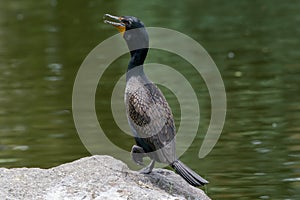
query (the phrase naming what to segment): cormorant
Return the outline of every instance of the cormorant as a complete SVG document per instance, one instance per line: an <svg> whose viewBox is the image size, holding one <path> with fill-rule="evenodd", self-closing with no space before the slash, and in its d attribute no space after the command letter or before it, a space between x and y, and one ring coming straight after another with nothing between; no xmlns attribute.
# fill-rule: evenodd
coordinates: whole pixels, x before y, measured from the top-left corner
<svg viewBox="0 0 300 200"><path fill-rule="evenodd" d="M118 29L122 34L130 51L131 56L126 75L125 103L128 122L135 138L136 144L132 148L131 154L134 161L139 165L143 165L143 157L149 156L152 161L148 166L141 170L142 173L150 173L154 167L155 161L168 164L191 185L196 186L201 186L209 182L204 179L177 159L175 149L175 135L176 131L172 112L164 96L158 87L148 79L143 70L144 61L147 55L149 44L148 34L142 21L132 16L124 16L120 17L104 14L104 22L112 25Z"/></svg>

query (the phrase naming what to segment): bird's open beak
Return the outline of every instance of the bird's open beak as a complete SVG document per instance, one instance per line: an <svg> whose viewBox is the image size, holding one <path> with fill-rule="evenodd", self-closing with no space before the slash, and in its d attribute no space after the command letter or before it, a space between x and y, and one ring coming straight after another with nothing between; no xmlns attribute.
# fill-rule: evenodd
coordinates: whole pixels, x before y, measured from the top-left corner
<svg viewBox="0 0 300 200"><path fill-rule="evenodd" d="M126 30L126 26L125 25L122 21L122 17L119 17L108 14L103 15L104 23L112 25L117 28L119 32L123 35Z"/></svg>

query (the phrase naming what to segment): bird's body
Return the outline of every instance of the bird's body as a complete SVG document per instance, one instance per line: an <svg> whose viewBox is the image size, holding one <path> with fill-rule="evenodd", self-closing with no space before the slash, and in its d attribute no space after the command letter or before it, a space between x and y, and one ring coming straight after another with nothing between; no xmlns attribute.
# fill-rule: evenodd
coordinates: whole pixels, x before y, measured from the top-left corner
<svg viewBox="0 0 300 200"><path fill-rule="evenodd" d="M149 154L150 158L156 161L169 164L176 160L175 153L175 127L172 112L164 96L157 86L150 81L148 79L142 71L142 66L139 66L140 69L136 70L135 69L128 73L125 92L125 102L128 121L135 138L137 145L143 147L144 152Z"/></svg>
<svg viewBox="0 0 300 200"><path fill-rule="evenodd" d="M148 50L149 38L143 23L135 17L126 16L124 17L116 17L108 14L104 16L118 21L116 22L105 20L105 22L114 26L122 33L130 51L131 56L126 75L126 86L124 99L126 107L126 112L129 125L133 133L136 143L132 148L131 154L134 161L139 165L143 165L143 157L147 156L151 158L152 162L140 172L146 173L150 173L154 166L155 161L168 164L190 184L196 186L204 185L208 182L177 159L175 149L175 138L176 130L171 109L168 104L164 96L158 87L148 79L144 72L143 67L144 61L147 55Z"/></svg>

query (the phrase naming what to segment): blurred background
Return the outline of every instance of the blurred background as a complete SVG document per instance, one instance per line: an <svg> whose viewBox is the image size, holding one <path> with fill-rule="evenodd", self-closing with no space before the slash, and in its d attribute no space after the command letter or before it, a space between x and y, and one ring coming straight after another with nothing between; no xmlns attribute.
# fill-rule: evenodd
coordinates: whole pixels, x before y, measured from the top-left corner
<svg viewBox="0 0 300 200"><path fill-rule="evenodd" d="M146 25L174 29L192 37L204 47L215 61L222 75L226 87L228 108L226 122L220 139L211 153L203 159L198 159L199 147L206 132L210 118L210 98L202 79L193 76L193 72L186 61L175 55L157 50L151 50L146 62L156 62L171 66L179 70L188 77L192 84L198 84L196 91L200 99L201 119L197 137L191 146L180 159L211 182L204 189L212 199L280 199L293 200L300 199L300 86L300 1L281 1L277 0L253 1L196 1L188 0L161 1L156 0L148 1L127 0L123 1L86 0L70 1L48 0L36 1L32 0L20 1L14 0L2 1L0 5L0 167L37 167L48 168L90 155L81 142L76 131L72 116L72 90L77 71L86 56L96 45L116 33L115 29L102 23L102 14L132 15L142 19ZM113 142L129 151L134 142L132 138L118 140L122 134L113 122L109 108L111 92L114 83L126 70L129 55L125 54L110 66L101 82L108 88L103 92L98 92L96 96L96 108L98 117L102 119L101 123L109 128L108 134ZM180 109L174 94L162 87L173 110L177 127L180 122Z"/></svg>

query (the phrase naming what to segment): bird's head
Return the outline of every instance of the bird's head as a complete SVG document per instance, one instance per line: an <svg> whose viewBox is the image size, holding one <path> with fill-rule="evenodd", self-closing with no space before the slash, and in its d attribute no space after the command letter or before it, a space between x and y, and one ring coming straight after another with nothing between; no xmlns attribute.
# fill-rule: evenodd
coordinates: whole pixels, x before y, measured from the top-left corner
<svg viewBox="0 0 300 200"><path fill-rule="evenodd" d="M137 18L132 16L114 16L109 14L105 14L103 18L104 18L104 23L109 24L115 27L120 32L127 43L130 50L135 49L140 46L140 48L146 48L148 47L149 39L143 22Z"/></svg>
<svg viewBox="0 0 300 200"><path fill-rule="evenodd" d="M121 17L111 15L109 14L105 14L103 18L104 18L104 23L112 25L117 28L119 32L123 35L124 35L125 31L126 31L138 28L143 28L145 27L142 21L141 22L138 18L131 16L119 16Z"/></svg>

